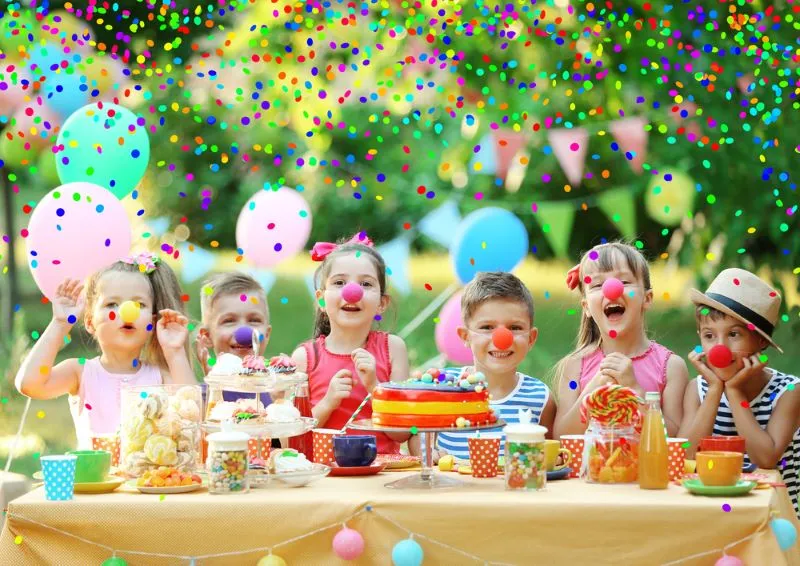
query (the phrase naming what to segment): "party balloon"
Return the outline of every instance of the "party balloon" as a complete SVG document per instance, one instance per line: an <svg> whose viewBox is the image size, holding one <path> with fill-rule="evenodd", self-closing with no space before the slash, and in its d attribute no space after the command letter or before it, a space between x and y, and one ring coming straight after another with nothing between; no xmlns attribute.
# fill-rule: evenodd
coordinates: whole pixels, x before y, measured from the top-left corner
<svg viewBox="0 0 800 566"><path fill-rule="evenodd" d="M722 369L728 367L733 361L733 355L730 349L726 346L722 344L717 344L710 349L707 354L707 359L712 366Z"/></svg>
<svg viewBox="0 0 800 566"><path fill-rule="evenodd" d="M272 267L292 257L302 250L309 238L311 227L311 213L308 204L300 193L290 188L283 187L277 190L258 190L242 209L237 222L236 233L237 246L243 250L244 257L254 266L263 268Z"/></svg>
<svg viewBox="0 0 800 566"><path fill-rule="evenodd" d="M102 566L127 566L127 562L123 559L115 556L107 559L102 563Z"/></svg>
<svg viewBox="0 0 800 566"><path fill-rule="evenodd" d="M439 321L435 328L435 339L438 350L450 360L460 365L472 364L473 358L471 349L465 345L457 333L457 327L464 326L461 311L461 291L447 301L439 314Z"/></svg>
<svg viewBox="0 0 800 566"><path fill-rule="evenodd" d="M687 214L692 211L696 191L694 183L691 178L681 172L671 172L661 176L654 176L648 185L645 195L645 208L650 217L661 224L667 226L677 226ZM665 178L671 174L671 181Z"/></svg>
<svg viewBox="0 0 800 566"><path fill-rule="evenodd" d="M25 96L31 94L33 90L30 81L28 77L17 72L8 72L0 69L0 123L3 123L16 109L24 104Z"/></svg>
<svg viewBox="0 0 800 566"><path fill-rule="evenodd" d="M0 20L0 50L10 53L18 53L20 47L27 49L32 44L37 41L39 34L39 27L30 8L19 12L9 11L8 15ZM8 10L8 4L3 8Z"/></svg>
<svg viewBox="0 0 800 566"><path fill-rule="evenodd" d="M524 259L528 249L528 236L524 225L520 219L512 213L504 209L493 207L488 207L476 211L466 216L456 231L450 251L457 276L462 283L468 283L479 271L511 271Z"/></svg>
<svg viewBox="0 0 800 566"><path fill-rule="evenodd" d="M70 46L74 48L84 48L89 47L89 41L91 38L91 27L84 21L63 10L55 10L48 14L48 20L51 31L57 30L57 37L68 40Z"/></svg>
<svg viewBox="0 0 800 566"><path fill-rule="evenodd" d="M71 115L64 124L58 137L58 144L65 147L58 155L57 167L59 176L63 183L83 181L105 187L119 198L123 198L135 188L144 175L150 157L150 146L144 118L138 117L126 108L112 103L98 102L83 107Z"/></svg>
<svg viewBox="0 0 800 566"><path fill-rule="evenodd" d="M347 284L343 287L341 292L343 300L348 303L352 304L356 303L362 299L364 293L362 288L359 284L351 282Z"/></svg>
<svg viewBox="0 0 800 566"><path fill-rule="evenodd" d="M786 551L797 542L797 531L794 525L789 520L781 518L775 518L770 521L770 526L782 551Z"/></svg>
<svg viewBox="0 0 800 566"><path fill-rule="evenodd" d="M417 542L412 539L405 539L394 546L392 553L392 561L395 566L421 566L424 558L424 553L422 548Z"/></svg>
<svg viewBox="0 0 800 566"><path fill-rule="evenodd" d="M492 342L494 346L501 350L509 349L513 345L514 335L510 330L503 326L500 326L494 330L492 334Z"/></svg>
<svg viewBox="0 0 800 566"><path fill-rule="evenodd" d="M275 555L271 554L261 558L258 562L256 566L288 566L286 561L282 557Z"/></svg>
<svg viewBox="0 0 800 566"><path fill-rule="evenodd" d="M365 544L364 540L361 534L356 530L344 527L336 534L333 540L333 550L339 557L345 560L356 560L363 552Z"/></svg>
<svg viewBox="0 0 800 566"><path fill-rule="evenodd" d="M28 143L37 150L45 147L51 143L54 135L63 121L60 115L47 105L33 102L28 105L17 108L7 129Z"/></svg>
<svg viewBox="0 0 800 566"><path fill-rule="evenodd" d="M65 278L82 279L99 269L127 255L131 244L131 228L127 214L121 202L109 192L101 187L87 183L70 183L54 189L39 201L31 215L26 242L29 265L35 281L44 295L52 300L58 286Z"/></svg>
<svg viewBox="0 0 800 566"><path fill-rule="evenodd" d="M37 148L33 148L30 143L24 139L17 137L10 139L4 135L0 137L0 161L13 168L20 168L28 165L36 159L38 150Z"/></svg>
<svg viewBox="0 0 800 566"><path fill-rule="evenodd" d="M47 186L56 186L59 184L59 180L56 167L56 158L52 151L45 149L40 152L37 164L37 173L40 178L43 179Z"/></svg>
<svg viewBox="0 0 800 566"><path fill-rule="evenodd" d="M141 309L138 303L133 301L125 301L120 305L119 314L123 323L128 324L135 322L139 317Z"/></svg>
<svg viewBox="0 0 800 566"><path fill-rule="evenodd" d="M86 60L85 72L88 79L90 90L96 89L101 94L109 93L117 89L124 79L124 65L119 61L108 56L103 57L98 55L93 55Z"/></svg>
<svg viewBox="0 0 800 566"><path fill-rule="evenodd" d="M88 102L88 88L85 76L76 69L76 65L81 59L81 55L74 53L66 54L61 46L51 43L46 43L42 45L36 45L30 48L30 67L34 74L34 78L42 83L42 92L48 105L61 115L65 119Z"/></svg>
<svg viewBox="0 0 800 566"><path fill-rule="evenodd" d="M623 295L624 289L623 283L618 278L610 278L605 280L602 286L603 295L610 301L615 301Z"/></svg>
<svg viewBox="0 0 800 566"><path fill-rule="evenodd" d="M738 558L734 556L728 555L724 555L715 562L715 566L744 566L744 563Z"/></svg>

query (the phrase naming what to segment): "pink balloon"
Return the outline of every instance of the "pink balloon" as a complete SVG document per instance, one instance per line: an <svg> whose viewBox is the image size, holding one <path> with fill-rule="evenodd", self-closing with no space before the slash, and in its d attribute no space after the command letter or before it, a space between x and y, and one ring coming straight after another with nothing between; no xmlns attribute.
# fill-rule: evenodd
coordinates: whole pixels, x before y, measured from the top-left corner
<svg viewBox="0 0 800 566"><path fill-rule="evenodd" d="M36 147L42 148L48 145L48 140L56 134L56 130L61 126L62 122L61 116L45 104L40 105L35 102L17 108L13 115L14 125L9 125L7 129L15 134L22 132L25 141ZM31 130L36 128L36 134Z"/></svg>
<svg viewBox="0 0 800 566"><path fill-rule="evenodd" d="M463 325L463 320L461 314L461 297L462 293L458 292L448 300L440 312L439 319L435 329L435 339L438 350L447 357L450 361L463 365L472 363L473 359L472 353L469 347L465 346L457 333L457 328Z"/></svg>
<svg viewBox="0 0 800 566"><path fill-rule="evenodd" d="M356 530L345 527L336 534L333 540L333 550L339 557L345 560L356 560L363 552L365 543L361 534Z"/></svg>
<svg viewBox="0 0 800 566"><path fill-rule="evenodd" d="M39 201L31 216L26 241L29 265L34 279L43 294L52 300L59 284L66 278L83 279L99 269L129 254L131 243L131 228L128 216L121 202L110 192L99 186L83 182L67 183L54 189Z"/></svg>
<svg viewBox="0 0 800 566"><path fill-rule="evenodd" d="M272 267L294 256L304 248L310 234L312 218L309 205L300 193L292 189L284 187L276 191L270 190L259 190L243 208L237 221L236 234L237 246L243 250L244 257L253 265L262 268Z"/></svg>
<svg viewBox="0 0 800 566"><path fill-rule="evenodd" d="M723 555L720 559L716 561L715 566L745 566L743 561L738 558L734 556L728 555Z"/></svg>
<svg viewBox="0 0 800 566"><path fill-rule="evenodd" d="M14 110L24 103L24 98L26 93L32 93L32 88L24 90L19 78L16 84L12 84L9 80L0 81L0 85L4 84L6 88L0 87L0 115L5 116L10 116Z"/></svg>

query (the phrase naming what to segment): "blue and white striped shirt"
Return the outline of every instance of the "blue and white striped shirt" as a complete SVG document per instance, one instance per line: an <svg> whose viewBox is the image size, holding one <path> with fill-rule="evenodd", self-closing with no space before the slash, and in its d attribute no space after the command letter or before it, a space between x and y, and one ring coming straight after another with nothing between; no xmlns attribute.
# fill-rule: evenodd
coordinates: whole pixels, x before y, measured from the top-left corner
<svg viewBox="0 0 800 566"><path fill-rule="evenodd" d="M531 423L539 423L543 411L550 397L549 388L540 380L517 372L517 385L509 395L502 399L490 401L490 405L494 410L499 419L503 419L508 424L519 423L519 411L530 410L532 415ZM467 438L476 434L475 432L447 432L438 434L437 448L444 450L458 459L468 461L469 457ZM445 371L448 375L459 376L468 368L446 368ZM501 442L500 456L503 456L505 442ZM485 431L502 431L501 427Z"/></svg>

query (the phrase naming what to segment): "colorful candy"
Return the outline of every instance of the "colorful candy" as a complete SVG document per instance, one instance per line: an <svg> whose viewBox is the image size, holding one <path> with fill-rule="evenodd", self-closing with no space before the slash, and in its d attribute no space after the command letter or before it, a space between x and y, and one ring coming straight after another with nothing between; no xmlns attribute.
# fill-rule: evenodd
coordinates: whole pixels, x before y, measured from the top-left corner
<svg viewBox="0 0 800 566"><path fill-rule="evenodd" d="M169 437L161 435L152 435L146 441L144 447L144 452L147 458L153 463L161 465L171 465L176 464L178 460L177 451L177 443Z"/></svg>
<svg viewBox="0 0 800 566"><path fill-rule="evenodd" d="M506 460L504 464L507 489L538 490L544 489L546 482L546 471L544 447L544 441L538 442L520 442L506 441Z"/></svg>
<svg viewBox="0 0 800 566"><path fill-rule="evenodd" d="M581 415L583 423L592 420L606 426L629 426L635 424L639 417L639 407L642 402L633 389L616 384L611 384L602 386L585 397L581 406Z"/></svg>
<svg viewBox="0 0 800 566"><path fill-rule="evenodd" d="M586 442L588 457L584 455L587 481L601 483L632 483L638 480L638 437L629 426L626 431L599 427L587 431Z"/></svg>
<svg viewBox="0 0 800 566"><path fill-rule="evenodd" d="M246 450L228 450L226 451L213 451L209 454L207 465L209 476L209 490L213 493L240 492L247 491L248 487L246 477L248 466Z"/></svg>

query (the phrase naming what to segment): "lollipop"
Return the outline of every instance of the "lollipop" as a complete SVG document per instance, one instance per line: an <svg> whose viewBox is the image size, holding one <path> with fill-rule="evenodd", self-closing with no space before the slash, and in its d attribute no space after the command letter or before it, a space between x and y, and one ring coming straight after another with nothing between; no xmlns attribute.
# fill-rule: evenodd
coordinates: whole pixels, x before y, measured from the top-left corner
<svg viewBox="0 0 800 566"><path fill-rule="evenodd" d="M178 460L176 443L171 438L161 435L154 435L147 439L144 449L145 454L150 461L156 464L163 465L170 465L175 464Z"/></svg>
<svg viewBox="0 0 800 566"><path fill-rule="evenodd" d="M589 418L607 426L629 426L636 423L639 413L639 406L642 402L633 389L616 384L608 384L599 388L584 398L581 407L581 413L582 421L586 422Z"/></svg>

